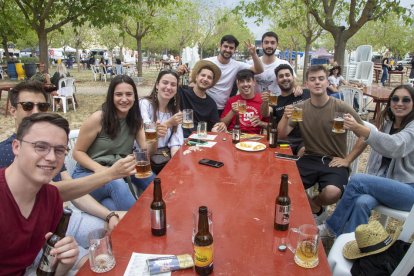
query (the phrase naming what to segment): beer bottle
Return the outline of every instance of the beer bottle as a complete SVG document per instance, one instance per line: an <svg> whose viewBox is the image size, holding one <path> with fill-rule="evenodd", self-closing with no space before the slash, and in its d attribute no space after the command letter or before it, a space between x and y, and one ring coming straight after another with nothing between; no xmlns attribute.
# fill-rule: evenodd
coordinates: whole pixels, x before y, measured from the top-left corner
<svg viewBox="0 0 414 276"><path fill-rule="evenodd" d="M269 147L272 148L276 148L277 146L277 141L278 137L277 126L276 117L272 117L270 130L269 133Z"/></svg>
<svg viewBox="0 0 414 276"><path fill-rule="evenodd" d="M235 144L239 143L240 141L241 132L240 127L240 122L239 113L237 113L236 116L236 122L233 129L232 134L232 143Z"/></svg>
<svg viewBox="0 0 414 276"><path fill-rule="evenodd" d="M62 216L56 229L54 233L48 239L43 247L43 254L36 272L37 276L50 275L54 275L58 264L58 260L55 256L50 254L50 252L58 241L65 237L71 214L72 214L72 210L68 208L64 208Z"/></svg>
<svg viewBox="0 0 414 276"><path fill-rule="evenodd" d="M288 175L286 174L282 174L279 194L276 199L275 206L275 212L274 229L278 230L283 231L287 230L289 226L290 210L290 199L288 195Z"/></svg>
<svg viewBox="0 0 414 276"><path fill-rule="evenodd" d="M161 236L166 234L166 205L162 198L161 180L159 178L155 178L154 181L153 200L151 204L151 230L153 235L157 236Z"/></svg>
<svg viewBox="0 0 414 276"><path fill-rule="evenodd" d="M199 212L198 231L194 238L194 252L195 270L197 274L202 275L208 275L212 273L213 269L213 238L209 230L208 214L208 210L206 206L199 206Z"/></svg>

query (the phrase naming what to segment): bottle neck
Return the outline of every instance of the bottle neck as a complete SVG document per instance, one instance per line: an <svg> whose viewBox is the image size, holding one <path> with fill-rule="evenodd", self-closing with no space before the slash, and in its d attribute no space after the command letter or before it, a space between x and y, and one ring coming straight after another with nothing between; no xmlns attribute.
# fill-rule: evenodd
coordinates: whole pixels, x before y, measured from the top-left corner
<svg viewBox="0 0 414 276"><path fill-rule="evenodd" d="M72 213L64 213L61 218L59 223L54 234L62 238L65 237L69 222L71 214Z"/></svg>
<svg viewBox="0 0 414 276"><path fill-rule="evenodd" d="M154 182L154 188L153 195L154 201L162 201L162 193L161 184L158 182Z"/></svg>
<svg viewBox="0 0 414 276"><path fill-rule="evenodd" d="M236 115L236 120L235 125L239 126L240 124L240 120L238 112Z"/></svg>
<svg viewBox="0 0 414 276"><path fill-rule="evenodd" d="M199 233L202 234L207 234L209 231L208 218L207 213L201 212L199 212L198 230Z"/></svg>
<svg viewBox="0 0 414 276"><path fill-rule="evenodd" d="M287 197L288 195L288 180L286 179L282 179L279 192L279 197Z"/></svg>

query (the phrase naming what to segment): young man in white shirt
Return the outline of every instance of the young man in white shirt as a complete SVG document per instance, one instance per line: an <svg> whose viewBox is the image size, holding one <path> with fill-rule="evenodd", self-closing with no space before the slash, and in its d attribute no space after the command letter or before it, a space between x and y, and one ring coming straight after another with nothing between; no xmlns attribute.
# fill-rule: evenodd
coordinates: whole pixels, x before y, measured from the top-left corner
<svg viewBox="0 0 414 276"><path fill-rule="evenodd" d="M263 72L263 66L256 52L256 47L249 42L245 42L245 45L249 52L253 60L253 65L237 61L232 58L240 42L232 35L224 35L220 42L220 52L218 56L205 59L211 61L219 67L221 71L221 76L218 82L214 86L207 90L207 94L216 102L219 114L221 114L228 99L231 93L233 85L236 79L236 75L240 70L249 69L255 73L253 74L259 74Z"/></svg>

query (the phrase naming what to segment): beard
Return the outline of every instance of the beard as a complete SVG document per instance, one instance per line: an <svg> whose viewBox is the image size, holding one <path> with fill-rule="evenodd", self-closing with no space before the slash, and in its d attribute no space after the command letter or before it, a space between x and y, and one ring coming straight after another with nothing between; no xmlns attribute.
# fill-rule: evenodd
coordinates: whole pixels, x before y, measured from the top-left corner
<svg viewBox="0 0 414 276"><path fill-rule="evenodd" d="M225 59L231 59L231 58L233 54L231 53L230 53L224 51L220 51L220 55ZM227 54L229 56L224 56Z"/></svg>
<svg viewBox="0 0 414 276"><path fill-rule="evenodd" d="M288 82L288 86L286 83L278 84L280 89L282 89L280 90L284 92L288 92L292 91L293 87L293 83L292 82Z"/></svg>
<svg viewBox="0 0 414 276"><path fill-rule="evenodd" d="M273 56L276 51L276 49L271 49L273 50L269 53L267 52L269 48L265 49L264 49L263 53L268 56Z"/></svg>

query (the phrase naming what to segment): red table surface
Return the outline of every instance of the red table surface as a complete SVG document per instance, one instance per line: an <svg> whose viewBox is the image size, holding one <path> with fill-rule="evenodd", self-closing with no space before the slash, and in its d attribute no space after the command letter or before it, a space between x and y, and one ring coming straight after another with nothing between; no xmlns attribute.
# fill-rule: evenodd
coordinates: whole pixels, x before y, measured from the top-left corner
<svg viewBox="0 0 414 276"><path fill-rule="evenodd" d="M277 159L273 156L275 151L290 153L290 149L285 150L268 148L260 152L244 152L235 148L229 134L220 134L216 139L217 144L212 148L205 148L201 151L183 155L188 146L183 146L160 174L162 185L163 197L167 207L167 234L162 237L151 236L149 207L152 200L153 185L151 184L112 233L112 243L117 264L114 269L103 275L123 275L130 259L132 252L158 254L192 254L192 212L202 204L213 210L214 266L214 275L331 275L322 243L319 244L319 265L312 269L302 268L295 264L292 251L279 252L277 248L281 238L287 237L288 231L276 231L273 227L275 199L279 191L281 173L289 173L289 194L291 201L290 227L297 227L303 224L315 224L295 161ZM219 169L198 164L203 157L224 162L224 166ZM79 275L90 275L95 274L90 270L88 261L79 271ZM193 268L174 272L174 275L195 275ZM227 140L223 141L224 136Z"/></svg>

